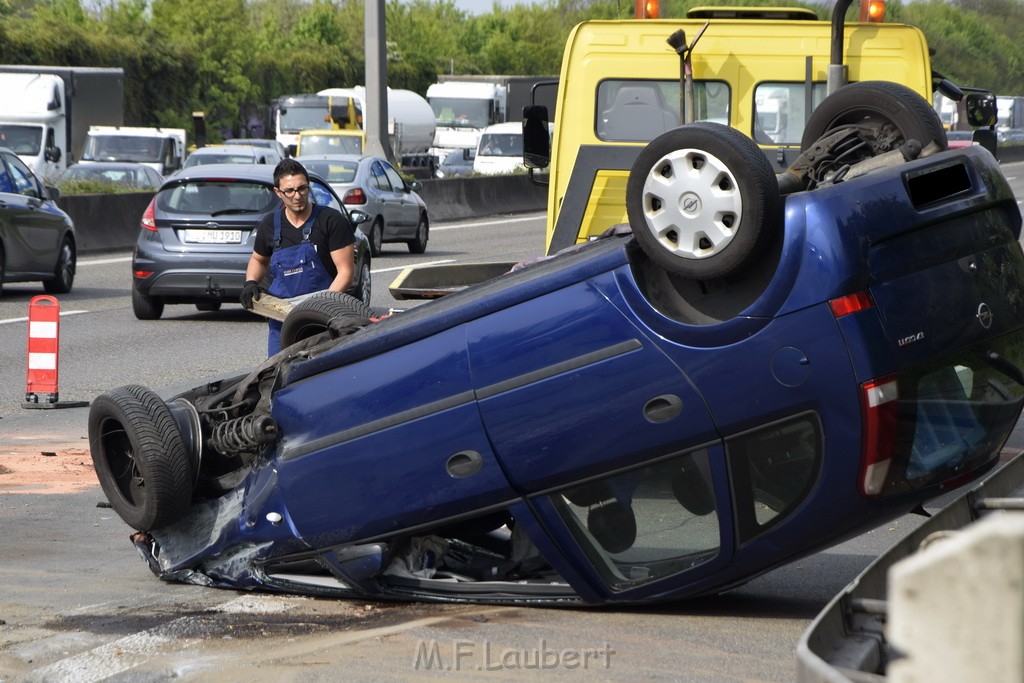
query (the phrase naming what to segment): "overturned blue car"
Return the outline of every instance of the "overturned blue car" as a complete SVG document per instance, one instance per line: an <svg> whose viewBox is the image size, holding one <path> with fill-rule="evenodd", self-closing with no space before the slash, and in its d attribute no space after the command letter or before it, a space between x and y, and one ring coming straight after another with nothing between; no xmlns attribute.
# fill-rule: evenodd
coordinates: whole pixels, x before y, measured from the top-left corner
<svg viewBox="0 0 1024 683"><path fill-rule="evenodd" d="M990 470L1024 406L1024 270L1017 203L991 154L978 146L948 151L938 118L908 129L867 100L860 110L836 118L784 178L777 178L757 145L734 130L708 123L684 125L657 138L639 155L626 188L631 230L623 229L382 319L354 298L317 296L296 307L285 321L283 350L247 375L206 384L167 401L137 384L107 392L94 400L88 425L95 468L111 505L135 531L131 539L159 578L201 585L371 599L549 603L643 603L724 591L789 561L871 528Z"/></svg>

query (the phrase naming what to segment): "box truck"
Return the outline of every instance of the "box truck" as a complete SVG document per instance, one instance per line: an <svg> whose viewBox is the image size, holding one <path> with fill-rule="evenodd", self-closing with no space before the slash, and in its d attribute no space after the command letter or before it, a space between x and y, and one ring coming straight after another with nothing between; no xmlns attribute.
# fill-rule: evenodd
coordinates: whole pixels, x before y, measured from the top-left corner
<svg viewBox="0 0 1024 683"><path fill-rule="evenodd" d="M57 67L10 65L0 65L0 145L11 149L37 174L45 178L55 178L70 164L80 159L88 130L93 125L123 125L124 71L120 68Z"/></svg>

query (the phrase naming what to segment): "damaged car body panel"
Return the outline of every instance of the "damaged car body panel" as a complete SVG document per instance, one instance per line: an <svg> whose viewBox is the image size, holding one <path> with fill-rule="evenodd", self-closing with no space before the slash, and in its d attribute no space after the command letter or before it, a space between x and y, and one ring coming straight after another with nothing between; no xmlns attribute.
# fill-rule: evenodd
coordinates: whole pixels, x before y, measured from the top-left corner
<svg viewBox="0 0 1024 683"><path fill-rule="evenodd" d="M815 186L762 204L757 219L775 233L712 277L673 270L672 259L654 250L686 241L686 223L664 230L666 203L659 198L693 182L680 196L717 204L728 239L741 240L756 194L729 195L748 182L727 149L744 144L736 132L696 123L665 134L672 144L640 157L637 211L645 212L653 235L615 233L374 322L366 311L343 301L325 331L292 341L249 375L210 383L164 403L139 386L118 390L93 406L89 438L104 491L137 533L132 538L154 572L164 579L230 587L380 599L527 603L644 603L725 591L779 565L879 525L992 468L1024 405L1024 255L1019 244L1021 217L1012 193L989 152L977 147L878 164L846 181L818 174ZM150 461L180 463L184 501L131 487L161 483ZM134 407L146 405L165 435L182 437L156 444ZM686 164L717 172L706 194L697 181L679 179ZM714 252L705 245L717 237L705 223L686 251Z"/></svg>

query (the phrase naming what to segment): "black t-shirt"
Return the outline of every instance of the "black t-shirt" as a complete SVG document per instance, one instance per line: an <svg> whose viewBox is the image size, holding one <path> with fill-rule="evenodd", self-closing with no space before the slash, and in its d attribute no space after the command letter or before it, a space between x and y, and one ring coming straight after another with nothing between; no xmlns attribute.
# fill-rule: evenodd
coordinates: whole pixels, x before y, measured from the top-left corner
<svg viewBox="0 0 1024 683"><path fill-rule="evenodd" d="M337 210L327 206L321 206L312 227L309 238L326 270L327 274L333 279L337 274L337 269L330 256L331 252L352 245L356 240L353 226L346 216ZM264 216L257 225L254 251L263 256L270 257L274 249L274 211ZM279 248L285 248L300 244L302 240L302 229L294 227L283 214L281 220L281 239ZM283 206L275 210L277 212L284 212Z"/></svg>

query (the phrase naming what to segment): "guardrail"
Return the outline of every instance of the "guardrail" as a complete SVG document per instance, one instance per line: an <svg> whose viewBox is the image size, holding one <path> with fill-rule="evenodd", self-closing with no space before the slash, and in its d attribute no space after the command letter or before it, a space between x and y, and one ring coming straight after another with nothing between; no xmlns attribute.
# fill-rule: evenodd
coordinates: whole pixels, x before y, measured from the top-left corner
<svg viewBox="0 0 1024 683"><path fill-rule="evenodd" d="M547 187L533 184L526 175L484 176L438 180L423 180L420 195L427 204L429 216L432 221L445 221L492 215L517 213L546 210ZM78 233L78 253L85 255L132 249L136 241L141 217L152 197L152 193L128 193L118 194L61 196L56 203L71 216Z"/></svg>

